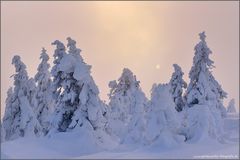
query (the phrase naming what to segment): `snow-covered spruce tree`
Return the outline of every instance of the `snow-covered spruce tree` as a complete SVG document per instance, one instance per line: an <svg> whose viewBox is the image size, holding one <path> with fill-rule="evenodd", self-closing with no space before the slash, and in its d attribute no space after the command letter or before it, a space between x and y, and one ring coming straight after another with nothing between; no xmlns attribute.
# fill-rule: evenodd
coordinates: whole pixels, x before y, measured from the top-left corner
<svg viewBox="0 0 240 160"><path fill-rule="evenodd" d="M35 113L39 122L41 125L43 129L44 134L46 134L48 130L49 122L49 115L52 113L53 109L53 105L54 101L53 100L51 86L51 81L52 83L50 72L49 73L50 64L48 63L49 57L47 53L45 48L42 48L42 51L40 56L41 62L38 67L37 70L38 71L34 78L36 83L37 83L37 93L35 97L37 105L36 103Z"/></svg>
<svg viewBox="0 0 240 160"><path fill-rule="evenodd" d="M229 102L227 109L227 112L230 113L237 113L235 105L235 100L233 99L232 98Z"/></svg>
<svg viewBox="0 0 240 160"><path fill-rule="evenodd" d="M212 74L210 70L214 67L213 65L213 61L209 59L209 55L213 52L209 49L205 40L206 36L205 35L205 31L199 34L200 38L200 42L195 46L195 54L193 60L193 65L189 74L190 82L187 89L186 94L187 105L192 108L188 108L188 120L189 124L188 125L189 129L187 139L196 141L205 137L210 137L218 139L220 142L222 139L222 132L223 134L222 125L222 118L225 114L225 109L222 103L222 99L226 97L226 92L224 92L219 84L215 79Z"/></svg>
<svg viewBox="0 0 240 160"><path fill-rule="evenodd" d="M191 106L195 104L199 104L204 103L210 99L214 99L217 103L221 103L221 100L227 96L227 93L224 91L222 89L218 82L215 79L212 74L210 70L214 67L213 65L213 61L209 59L209 55L213 52L209 49L205 40L206 36L205 37L205 32L203 32L199 34L200 38L201 41L195 46L195 55L193 59L193 65L189 74L190 82L186 92L186 97L188 105ZM223 110L219 108L222 106L218 106L219 110Z"/></svg>
<svg viewBox="0 0 240 160"><path fill-rule="evenodd" d="M163 146L170 147L177 144L178 143L184 139L179 135L178 134L178 130L180 126L177 116L176 117L177 112L174 108L175 105L173 100L172 97L169 84L154 84L151 91L151 98L149 106L150 108L149 112L147 113L146 120L146 132L145 136L146 144L160 145Z"/></svg>
<svg viewBox="0 0 240 160"><path fill-rule="evenodd" d="M62 81L63 81L65 76L63 72L61 71L59 71L58 67L60 63L60 62L64 56L64 55L68 54L66 53L66 49L63 43L58 40L54 40L56 41L52 42L52 45L56 45L56 48L53 55L54 59L53 64L54 64L52 68L51 73L53 77L52 86L51 88L53 93L53 99L55 102L53 103L56 103L58 97L61 92L62 87L61 86Z"/></svg>
<svg viewBox="0 0 240 160"><path fill-rule="evenodd" d="M69 54L64 54L60 61L56 64L53 76L55 80L59 78L56 88L56 90L60 90L57 101L57 105L51 119L51 132L64 132L72 130L77 130L82 128L90 130L90 131L103 129L105 125L106 121L105 117L103 116L105 113L105 107L103 103L99 97L99 91L93 79L90 74L91 66L87 65L83 60L80 54L81 50L76 47L76 41L71 39L72 38L67 38L68 42L67 46L69 47ZM62 77L54 77L60 75ZM57 45L57 50L58 48L59 42Z"/></svg>
<svg viewBox="0 0 240 160"><path fill-rule="evenodd" d="M30 104L31 92L29 85L29 81L27 73L25 64L21 61L20 56L14 56L12 60L12 64L15 64L16 74L14 74L14 90L11 88L8 90L7 95L5 113L3 119L3 127L6 133L5 140L10 140L25 136L29 136L36 135L38 136L41 135L41 127L34 114L33 109Z"/></svg>
<svg viewBox="0 0 240 160"><path fill-rule="evenodd" d="M174 103L175 103L176 107L175 108L178 112L182 111L183 108L185 104L184 103L182 95L183 91L184 90L182 89L187 87L187 83L183 80L183 75L184 73L182 71L180 66L176 64L173 64L174 70L174 71L171 78L170 82L169 82Z"/></svg>
<svg viewBox="0 0 240 160"><path fill-rule="evenodd" d="M223 118L226 117L227 112L226 109L223 104L223 99L226 98L227 98L227 93L223 90L221 86L216 80L212 74L210 74L210 79L209 77L210 85L210 86L216 97L217 104L217 108L220 110L221 114L221 115Z"/></svg>
<svg viewBox="0 0 240 160"><path fill-rule="evenodd" d="M120 139L121 143L136 143L140 142L143 138L144 129L145 125L144 114L144 110L147 103L147 99L141 89L139 84L140 82L136 80L136 76L128 69L124 68L121 76L118 80L118 82L112 80L109 84L110 89L111 88L109 96L110 101L109 103L110 111L108 114L108 127L107 129L109 133L116 136Z"/></svg>

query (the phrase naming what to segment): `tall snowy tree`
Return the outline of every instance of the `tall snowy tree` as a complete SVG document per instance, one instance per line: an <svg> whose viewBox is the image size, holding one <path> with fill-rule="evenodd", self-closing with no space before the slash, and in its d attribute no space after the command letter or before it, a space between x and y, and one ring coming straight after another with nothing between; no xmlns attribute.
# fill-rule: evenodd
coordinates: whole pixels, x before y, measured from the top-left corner
<svg viewBox="0 0 240 160"><path fill-rule="evenodd" d="M51 124L51 131L56 132L65 132L71 130L83 128L87 128L91 130L103 129L106 121L103 115L105 114L105 107L103 103L99 97L99 91L93 79L90 74L91 66L87 65L83 60L80 54L81 50L76 47L76 41L71 39L72 38L67 38L68 42L67 46L69 47L69 54L64 54L58 64L56 64L53 76L56 81L57 77L61 73L61 78L58 83L56 90L62 89L58 97L57 105L53 114Z"/></svg>
<svg viewBox="0 0 240 160"><path fill-rule="evenodd" d="M27 73L25 64L21 61L20 56L14 56L12 60L12 64L15 64L16 74L14 74L14 90L11 88L8 90L7 95L5 113L3 119L3 127L6 133L5 139L8 140L16 139L16 138L25 136L40 135L41 133L41 127L34 114L32 106L30 105L31 95L31 87L29 88L29 81Z"/></svg>
<svg viewBox="0 0 240 160"><path fill-rule="evenodd" d="M60 63L60 62L64 56L64 55L68 54L66 53L66 49L63 43L58 40L54 40L56 41L52 42L52 45L56 45L56 48L53 55L54 59L53 64L54 64L52 68L51 73L53 77L52 88L51 86L53 93L53 97L56 102L59 95L60 94L62 89L61 84L64 79L63 79L65 76L63 72L61 71L59 71L58 67Z"/></svg>
<svg viewBox="0 0 240 160"><path fill-rule="evenodd" d="M219 84L212 75L211 70L214 66L213 65L214 61L210 60L209 55L213 52L209 49L205 40L206 36L205 35L205 31L199 34L200 38L200 42L195 46L195 54L193 60L193 65L189 74L190 82L187 89L186 94L187 105L196 109L189 109L189 134L188 139L196 139L196 135L199 139L200 132L201 133L206 136L217 138L218 140L222 140L221 136L223 132L222 127L222 117L225 115L226 111L222 103L222 99L226 97L226 92L224 92ZM203 130L202 126L209 126ZM198 116L195 115L198 114Z"/></svg>
<svg viewBox="0 0 240 160"><path fill-rule="evenodd" d="M184 73L182 71L180 66L176 64L173 64L174 69L174 73L172 75L171 79L169 83L171 88L171 91L174 103L175 103L176 107L175 107L178 112L182 111L182 110L184 106L183 97L182 98L183 88L187 88L187 84L183 79L183 75Z"/></svg>
<svg viewBox="0 0 240 160"><path fill-rule="evenodd" d="M193 65L189 74L190 82L186 92L186 97L188 105L191 106L195 104L199 104L204 103L210 99L213 99L219 103L222 101L219 101L227 96L226 92L222 90L221 86L219 84L215 79L212 74L210 70L214 67L213 65L214 61L210 60L209 56L212 52L208 47L206 41L205 42L206 35L205 37L205 32L203 32L199 34L200 38L201 41L195 46L195 55L193 59Z"/></svg>
<svg viewBox="0 0 240 160"><path fill-rule="evenodd" d="M49 124L49 120L48 118L51 113L52 113L53 109L53 105L54 101L53 100L51 86L51 81L52 83L50 72L49 73L50 64L48 63L49 57L47 53L45 48L42 48L42 51L40 56L41 62L38 67L37 70L38 71L34 78L37 84L36 101L37 104L36 105L35 112L37 116L37 118L43 129L44 134L46 134L48 129Z"/></svg>
<svg viewBox="0 0 240 160"><path fill-rule="evenodd" d="M175 145L179 142L181 141L180 135L178 135L178 130L180 126L177 116L176 117L177 112L174 108L175 105L173 101L170 89L171 89L169 85L167 84L160 84L158 85L154 84L151 91L152 91L151 95L150 108L149 112L147 113L146 120L147 118L146 127L146 133L145 137L147 145L148 144L153 144L153 143L165 146L170 146Z"/></svg>
<svg viewBox="0 0 240 160"><path fill-rule="evenodd" d="M140 82L136 80L136 76L128 69L124 68L121 76L118 80L118 82L112 80L109 84L110 89L111 88L109 96L110 100L109 106L110 108L110 112L108 115L109 119L108 120L108 131L112 134L118 136L123 143L132 143L140 142L143 137L144 129L145 129L144 110L146 106L147 102L145 95L142 91L139 84Z"/></svg>

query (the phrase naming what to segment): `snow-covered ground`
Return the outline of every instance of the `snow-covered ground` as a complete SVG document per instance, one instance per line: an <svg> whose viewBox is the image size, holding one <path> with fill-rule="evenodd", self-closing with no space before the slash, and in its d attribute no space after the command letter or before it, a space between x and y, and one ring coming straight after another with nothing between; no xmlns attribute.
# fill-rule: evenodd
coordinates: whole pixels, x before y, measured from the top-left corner
<svg viewBox="0 0 240 160"><path fill-rule="evenodd" d="M142 146L137 148L133 146L121 145L116 145L116 143L109 143L113 141L108 141L108 144L96 144L90 135L75 133L59 133L51 137L33 138L21 138L13 141L3 142L1 145L1 159L14 158L23 159L46 158L66 159L67 158L75 159L100 158L114 158L118 159L125 158L141 158L145 159L150 158L156 159L163 158L219 158L230 158L235 159L239 158L239 116L235 114L229 114L224 121L224 128L227 133L225 137L229 137L227 142L224 144L220 144L220 143L210 139L197 143L183 143L171 148L165 147L160 144L154 144L150 146Z"/></svg>

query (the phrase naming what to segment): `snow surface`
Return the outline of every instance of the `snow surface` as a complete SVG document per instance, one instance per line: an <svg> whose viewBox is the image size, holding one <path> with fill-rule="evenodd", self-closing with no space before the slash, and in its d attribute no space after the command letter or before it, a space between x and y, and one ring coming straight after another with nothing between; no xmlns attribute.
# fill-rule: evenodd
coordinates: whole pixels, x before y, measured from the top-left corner
<svg viewBox="0 0 240 160"><path fill-rule="evenodd" d="M85 132L77 131L79 132L57 133L50 137L44 137L38 138L34 137L28 138L21 138L11 141L1 143L1 159L10 159L14 158L23 159L45 158L52 159L50 158L63 159L73 159L102 158L104 159L109 158L113 159L128 158L148 159L153 158L200 158L204 156L210 156L207 158L217 158L224 158L224 156L230 158L235 159L239 158L239 116L236 114L229 114L224 120L224 128L227 134L226 136L229 137L229 141L223 144L218 142L211 139L197 143L181 143L178 145L173 147L169 147L158 145L153 144L149 146L145 146L143 145L137 148L134 146L123 144L125 145L118 145L109 139L109 141L105 144L96 144L91 135Z"/></svg>

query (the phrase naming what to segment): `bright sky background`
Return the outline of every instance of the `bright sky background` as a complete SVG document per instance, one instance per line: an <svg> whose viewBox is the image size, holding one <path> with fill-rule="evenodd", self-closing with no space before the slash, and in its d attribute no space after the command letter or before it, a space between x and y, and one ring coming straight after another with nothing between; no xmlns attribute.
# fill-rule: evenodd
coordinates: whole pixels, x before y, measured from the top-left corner
<svg viewBox="0 0 240 160"><path fill-rule="evenodd" d="M7 89L13 84L13 79L9 77L14 73L15 69L11 64L12 57L16 54L20 55L23 62L27 65L27 69L30 76L34 76L40 61L39 56L42 47L46 48L52 58L54 47L50 45L54 40L58 39L66 44L66 37L70 36L77 41L77 45L82 49L82 55L86 63L92 65L92 75L100 90L102 99L107 100L107 95L109 91L108 84L110 80L118 79L124 67L130 68L141 82L141 87L149 98L151 87L153 83L164 83L168 82L173 71L172 63L176 63L180 65L185 73L184 78L188 82L188 74L192 65L192 60L194 53L194 46L199 42L198 33L206 30L208 47L213 51L211 58L215 63L216 68L212 71L215 77L226 91L229 93L229 98L225 102L226 105L231 97L236 99L236 105L239 106L239 2L209 2L205 1L189 2L165 2L161 1L143 2L120 2L114 1L110 2L92 2L88 1L82 2L59 2L55 1L43 2L5 2L1 2L1 105L2 113L4 112L6 93Z"/></svg>

